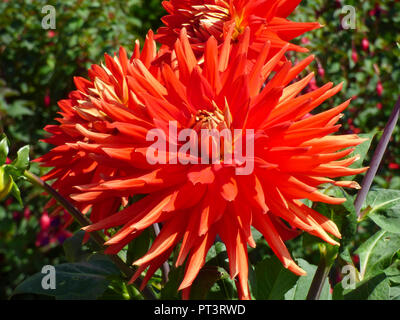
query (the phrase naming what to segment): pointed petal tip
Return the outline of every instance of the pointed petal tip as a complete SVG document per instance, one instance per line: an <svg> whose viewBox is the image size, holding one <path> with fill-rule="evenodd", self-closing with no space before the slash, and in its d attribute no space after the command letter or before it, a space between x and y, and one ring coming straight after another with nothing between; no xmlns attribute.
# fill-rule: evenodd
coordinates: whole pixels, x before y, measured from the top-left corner
<svg viewBox="0 0 400 320"><path fill-rule="evenodd" d="M307 274L307 272L301 268L294 262L292 260L287 267L287 269L291 271L297 275L300 276L306 276Z"/></svg>

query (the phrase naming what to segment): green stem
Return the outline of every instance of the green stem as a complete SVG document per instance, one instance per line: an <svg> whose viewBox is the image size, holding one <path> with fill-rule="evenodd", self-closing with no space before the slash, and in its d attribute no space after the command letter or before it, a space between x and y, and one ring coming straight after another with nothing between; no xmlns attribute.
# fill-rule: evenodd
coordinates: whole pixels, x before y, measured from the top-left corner
<svg viewBox="0 0 400 320"><path fill-rule="evenodd" d="M40 187L48 193L79 223L82 228L91 224L90 220L78 210L66 199L53 188L34 174L29 171L25 171L24 175L31 183ZM126 277L130 278L133 276L134 272L123 260L116 255L109 255L111 259L114 263ZM104 239L103 235L99 232L90 232L89 234L94 242L97 244L100 250L104 250ZM151 300L155 300L156 298L152 291L146 286L143 290L142 293L145 298ZM138 289L141 284L141 280L137 279L134 284Z"/></svg>

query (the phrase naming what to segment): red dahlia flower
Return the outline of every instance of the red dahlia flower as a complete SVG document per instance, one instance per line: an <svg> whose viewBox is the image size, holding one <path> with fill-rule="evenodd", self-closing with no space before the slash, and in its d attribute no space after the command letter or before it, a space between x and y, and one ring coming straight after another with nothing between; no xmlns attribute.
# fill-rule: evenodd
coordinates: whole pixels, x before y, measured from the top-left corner
<svg viewBox="0 0 400 320"><path fill-rule="evenodd" d="M250 49L248 53L248 59L255 59L262 50L266 41L271 41L271 50L269 54L273 55L290 41L306 32L321 27L319 23L315 22L309 23L297 23L286 19L302 0L258 0L254 1L240 0L171 0L162 2L169 15L162 18L165 26L159 28L156 37L157 41L172 48L179 36L181 28L186 28L190 43L196 55L201 57L204 52L205 44L211 35L216 39L218 44L223 43L225 38L229 37L235 40L242 36L246 27L250 27ZM307 53L307 49L293 44L289 44L288 49Z"/></svg>
<svg viewBox="0 0 400 320"><path fill-rule="evenodd" d="M180 286L184 298L188 298L191 285L205 262L206 255L218 235L226 245L232 278L237 278L240 299L249 299L247 245L256 246L251 231L252 226L260 231L284 266L300 276L306 274L293 260L284 243L291 231L283 221L294 228L303 230L332 244L338 244L330 235L340 238L340 232L332 221L302 203L301 199L340 205L344 200L330 197L320 192L318 186L327 183L345 187L358 188L357 183L350 181L336 181L332 178L362 173L365 169L348 169L359 157L346 157L355 149L349 148L365 141L356 135L333 135L341 126L336 124L349 101L327 111L314 115L308 114L341 89L341 85L334 87L331 83L306 94L300 94L314 75L312 74L297 82L290 84L314 57L310 57L294 66L287 61L273 77L272 72L290 46L285 46L271 59L267 59L271 46L271 41L265 45L250 71L247 67L248 44L250 40L250 29L246 28L235 50L230 54L231 38L226 38L222 50L218 50L218 42L213 36L206 42L204 63L199 66L184 28L175 45L173 68L168 64L150 68L152 56L145 53L155 45L149 37L141 57L137 52L130 61L122 48L118 57L106 57L105 66L92 66L90 80L76 79L77 90L71 94L69 102L61 104L63 111L61 125L50 128L56 135L49 141L58 145L46 158L46 166L55 166L53 173L58 189L64 189L59 180L71 176L64 193L77 193L71 196L82 207L90 206L95 207L140 195L145 195L142 199L107 217L110 208L99 221L84 229L89 232L123 226L108 242L107 253L116 253L154 223L163 223L161 231L146 254L133 264L140 266L132 281L148 268L143 286L170 255L173 249L180 244L176 265L186 264L186 271ZM244 165L239 161L228 162L226 152L210 152L208 157L219 160L208 164L176 163L183 142L176 144L176 139L186 128L196 132L202 129L229 130L254 130L254 155L248 160L254 164L254 169L249 175L238 175L236 170ZM147 139L149 130L162 129L171 145L166 152L169 162L152 164L149 160L154 142ZM83 161L90 161L93 170L79 164ZM176 133L169 131L171 122L176 124ZM76 165L69 161L70 157L81 159Z"/></svg>

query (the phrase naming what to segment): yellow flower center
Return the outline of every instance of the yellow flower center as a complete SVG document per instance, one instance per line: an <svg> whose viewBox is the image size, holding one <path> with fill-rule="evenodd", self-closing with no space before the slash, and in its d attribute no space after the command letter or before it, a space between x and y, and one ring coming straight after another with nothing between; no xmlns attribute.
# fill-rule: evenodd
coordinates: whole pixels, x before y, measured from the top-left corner
<svg viewBox="0 0 400 320"><path fill-rule="evenodd" d="M190 127L196 131L200 131L202 129L207 129L211 130L215 129L219 131L223 130L228 128L224 115L219 109L214 110L216 111L211 112L206 110L202 110L198 111L196 115L192 117L192 122L191 120L192 126Z"/></svg>

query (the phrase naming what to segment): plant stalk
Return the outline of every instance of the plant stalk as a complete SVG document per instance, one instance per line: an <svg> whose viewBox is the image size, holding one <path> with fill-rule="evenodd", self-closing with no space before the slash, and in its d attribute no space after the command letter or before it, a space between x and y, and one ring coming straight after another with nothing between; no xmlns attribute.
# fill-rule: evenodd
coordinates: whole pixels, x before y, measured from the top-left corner
<svg viewBox="0 0 400 320"><path fill-rule="evenodd" d="M386 150L389 144L390 140L399 118L400 112L400 96L387 123L384 130L382 137L376 149L370 164L370 168L367 172L362 182L362 188L358 193L355 201L355 205L356 213L360 221L363 217L361 211L362 206L372 185L372 184L380 165Z"/></svg>
<svg viewBox="0 0 400 320"><path fill-rule="evenodd" d="M307 296L306 300L319 300L322 292L323 286L324 288L326 278L327 278L331 268L331 265L326 264L326 258L322 257L318 266L312 282Z"/></svg>

